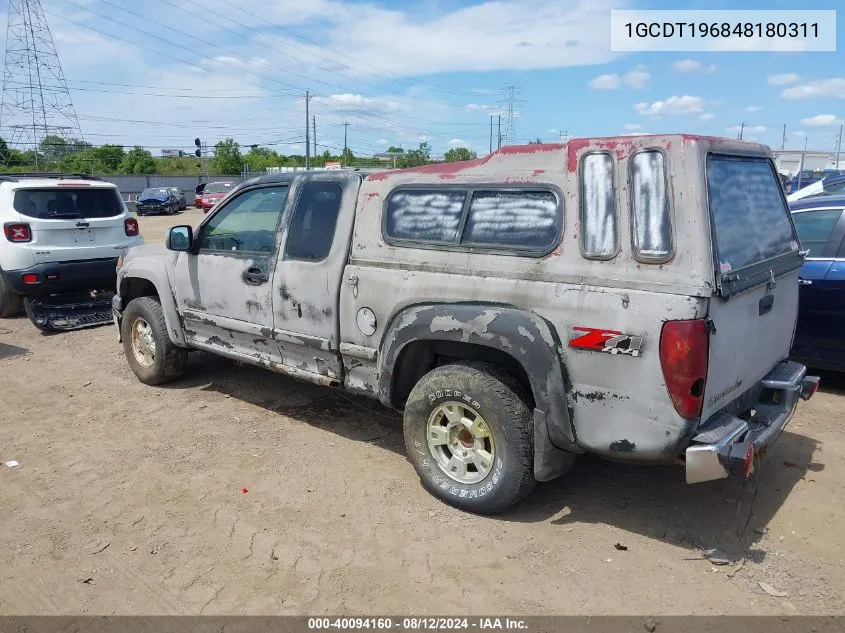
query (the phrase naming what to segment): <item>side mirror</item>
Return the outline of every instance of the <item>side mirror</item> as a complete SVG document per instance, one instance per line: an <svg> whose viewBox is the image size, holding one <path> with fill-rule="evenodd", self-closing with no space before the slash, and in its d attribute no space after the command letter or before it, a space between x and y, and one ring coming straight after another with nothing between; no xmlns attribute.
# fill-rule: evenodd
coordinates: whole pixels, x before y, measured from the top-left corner
<svg viewBox="0 0 845 633"><path fill-rule="evenodd" d="M171 228L168 235L166 246L168 250L184 252L192 250L193 244L193 231L191 226L187 225L179 225Z"/></svg>

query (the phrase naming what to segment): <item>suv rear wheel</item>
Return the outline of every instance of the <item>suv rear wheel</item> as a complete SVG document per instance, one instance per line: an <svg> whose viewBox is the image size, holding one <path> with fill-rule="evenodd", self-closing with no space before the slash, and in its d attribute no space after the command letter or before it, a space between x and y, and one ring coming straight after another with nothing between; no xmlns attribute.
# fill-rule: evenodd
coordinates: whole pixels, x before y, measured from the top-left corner
<svg viewBox="0 0 845 633"><path fill-rule="evenodd" d="M11 317L16 316L20 313L22 305L21 301L22 297L15 292L0 272L0 317Z"/></svg>
<svg viewBox="0 0 845 633"><path fill-rule="evenodd" d="M534 489L533 464L533 421L531 412L514 381L496 366L478 363L444 365L426 374L414 387L406 403L403 430L408 455L426 490L445 502L461 509L482 514L495 514L505 511L526 497Z"/></svg>
<svg viewBox="0 0 845 633"><path fill-rule="evenodd" d="M173 344L168 335L166 323L161 305L157 297L144 296L133 299L125 309L121 326L121 333L125 353L128 363L139 380L146 385L160 385L176 379L184 372L188 351Z"/></svg>

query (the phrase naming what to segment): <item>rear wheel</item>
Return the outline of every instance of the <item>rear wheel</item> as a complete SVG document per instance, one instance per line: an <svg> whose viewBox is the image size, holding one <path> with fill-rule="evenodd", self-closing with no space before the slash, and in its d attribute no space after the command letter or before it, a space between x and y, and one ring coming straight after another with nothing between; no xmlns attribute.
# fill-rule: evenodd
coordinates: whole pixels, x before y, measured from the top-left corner
<svg viewBox="0 0 845 633"><path fill-rule="evenodd" d="M468 363L442 366L431 371L418 382L410 394L405 409L403 430L408 455L424 487L435 496L449 504L465 510L482 514L495 514L505 511L526 497L534 489L533 464L533 421L530 409L511 379L495 365Z"/></svg>
<svg viewBox="0 0 845 633"><path fill-rule="evenodd" d="M134 373L143 384L158 385L170 382L181 376L185 369L188 351L173 344L168 335L166 323L161 305L157 297L140 297L132 300L124 311L121 329L124 349L127 360Z"/></svg>
<svg viewBox="0 0 845 633"><path fill-rule="evenodd" d="M20 313L22 305L21 301L22 297L15 292L11 286L5 279L1 272L0 274L0 317L4 318L16 316Z"/></svg>

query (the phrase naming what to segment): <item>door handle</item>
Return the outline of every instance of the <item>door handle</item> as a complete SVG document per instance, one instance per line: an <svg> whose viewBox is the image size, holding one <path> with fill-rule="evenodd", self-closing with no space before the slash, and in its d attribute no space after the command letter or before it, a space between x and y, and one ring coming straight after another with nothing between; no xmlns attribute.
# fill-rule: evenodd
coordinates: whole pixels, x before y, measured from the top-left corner
<svg viewBox="0 0 845 633"><path fill-rule="evenodd" d="M245 282L251 285L259 285L269 280L268 278L260 268L256 267L252 267L243 272L242 278Z"/></svg>
<svg viewBox="0 0 845 633"><path fill-rule="evenodd" d="M799 277L799 285L808 286L812 285L813 281L812 280L800 279Z"/></svg>

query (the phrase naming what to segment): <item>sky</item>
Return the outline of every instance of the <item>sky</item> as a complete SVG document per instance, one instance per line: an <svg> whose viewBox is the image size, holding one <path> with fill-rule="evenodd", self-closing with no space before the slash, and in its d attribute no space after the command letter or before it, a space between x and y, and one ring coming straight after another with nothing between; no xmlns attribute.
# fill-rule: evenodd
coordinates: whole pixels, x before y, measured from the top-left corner
<svg viewBox="0 0 845 633"><path fill-rule="evenodd" d="M796 9L837 9L842 0L783 1L775 0L190 0L41 0L85 139L94 144L143 145L157 155L161 148L192 149L195 136L210 144L230 135L242 145L261 144L286 154L304 153L305 91L310 93L309 112L316 118L317 150L339 153L347 131L348 145L356 155L371 155L392 145L412 148L427 140L436 156L461 145L483 155L489 151L491 115L501 117L505 143L523 143L536 138L553 143L565 137L681 132L735 137L744 122L743 137L781 148L786 124L786 147L833 151L845 113L845 10L837 24L838 52L611 52L609 12L613 9ZM512 86L513 129L508 125L507 85ZM0 0L0 12L7 14L8 0Z"/></svg>

